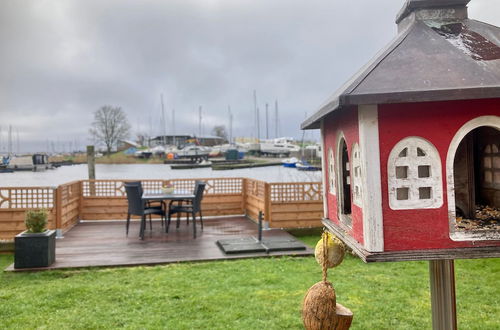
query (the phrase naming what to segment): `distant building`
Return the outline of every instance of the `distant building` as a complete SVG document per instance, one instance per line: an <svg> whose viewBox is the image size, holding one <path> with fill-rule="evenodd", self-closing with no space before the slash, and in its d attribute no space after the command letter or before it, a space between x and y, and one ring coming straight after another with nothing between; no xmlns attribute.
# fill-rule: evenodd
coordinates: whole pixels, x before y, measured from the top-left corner
<svg viewBox="0 0 500 330"><path fill-rule="evenodd" d="M137 148L141 146L137 143L129 140L119 140L117 144L117 149L118 153L120 151L126 150L130 148Z"/></svg>
<svg viewBox="0 0 500 330"><path fill-rule="evenodd" d="M192 135L160 135L162 136L157 136L149 140L150 146L153 147L160 145L171 145L182 146L187 144L192 143L198 144L204 146L212 146L222 144L226 142L226 139L216 136L203 136L199 137Z"/></svg>

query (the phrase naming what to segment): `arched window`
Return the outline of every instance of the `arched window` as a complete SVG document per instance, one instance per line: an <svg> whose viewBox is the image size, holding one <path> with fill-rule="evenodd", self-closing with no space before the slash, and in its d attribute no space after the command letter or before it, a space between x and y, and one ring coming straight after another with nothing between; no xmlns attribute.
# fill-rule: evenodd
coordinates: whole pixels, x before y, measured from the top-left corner
<svg viewBox="0 0 500 330"><path fill-rule="evenodd" d="M351 155L352 153L352 167L353 189L353 202L356 206L362 207L362 181L361 177L362 173L361 164L360 150L359 146L356 142L352 148Z"/></svg>
<svg viewBox="0 0 500 330"><path fill-rule="evenodd" d="M500 149L498 144L488 144L484 149L482 161L483 172L484 174L483 180L484 186L492 188L497 188L500 184Z"/></svg>
<svg viewBox="0 0 500 330"><path fill-rule="evenodd" d="M328 154L328 173L329 187L329 191L330 193L335 195L335 174L334 159L333 150L329 147Z"/></svg>
<svg viewBox="0 0 500 330"><path fill-rule="evenodd" d="M442 206L443 202L441 163L439 155L436 149L431 143L420 137L409 137L398 142L392 150L389 157L388 164L389 204L391 208L395 210L410 209L421 209L438 208Z"/></svg>

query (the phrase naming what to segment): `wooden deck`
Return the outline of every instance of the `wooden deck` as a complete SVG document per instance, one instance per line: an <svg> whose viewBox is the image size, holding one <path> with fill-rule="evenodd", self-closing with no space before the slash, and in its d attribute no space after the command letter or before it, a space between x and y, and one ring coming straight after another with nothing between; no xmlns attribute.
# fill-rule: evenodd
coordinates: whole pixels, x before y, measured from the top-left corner
<svg viewBox="0 0 500 330"><path fill-rule="evenodd" d="M56 262L50 267L42 269L56 269L90 267L128 266L139 265L153 265L192 261L203 261L277 256L299 256L312 255L313 251L309 248L304 251L286 251L266 253L252 253L233 255L225 255L216 244L217 240L226 238L239 237L257 236L257 225L243 216L204 219L204 230L198 225L198 238L192 239L192 222L188 227L183 220L178 230L174 220L171 224L169 234L165 233L159 221L153 221L153 230L150 232L148 222L144 240L139 239L139 221L131 221L129 236L125 236L125 221L96 221L80 223L66 233L62 239L58 239L56 245ZM263 237L290 237L291 235L281 229L271 229L263 232ZM18 271L11 265L5 270L10 271Z"/></svg>

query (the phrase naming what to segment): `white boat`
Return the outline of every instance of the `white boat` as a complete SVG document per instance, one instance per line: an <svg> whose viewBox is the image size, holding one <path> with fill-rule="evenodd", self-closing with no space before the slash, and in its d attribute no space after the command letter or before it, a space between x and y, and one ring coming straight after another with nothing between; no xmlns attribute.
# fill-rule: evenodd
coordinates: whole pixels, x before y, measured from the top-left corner
<svg viewBox="0 0 500 330"><path fill-rule="evenodd" d="M211 150L211 148L202 146L193 145L189 145L177 151L176 154L178 158L182 158L201 159L207 159Z"/></svg>
<svg viewBox="0 0 500 330"><path fill-rule="evenodd" d="M286 159L282 161L283 166L286 167L292 167L292 168L296 167L296 163L300 162L299 161L296 157L291 157L293 158Z"/></svg>
<svg viewBox="0 0 500 330"><path fill-rule="evenodd" d="M288 155L292 152L300 152L300 147L294 143L293 138L288 138L284 137L282 138L278 138L270 140L263 140L260 144L260 153L264 155Z"/></svg>
<svg viewBox="0 0 500 330"><path fill-rule="evenodd" d="M53 168L51 164L49 163L48 156L44 154L32 154L34 155L20 156L13 156L8 163L7 168L17 171L36 171L34 172L42 171Z"/></svg>

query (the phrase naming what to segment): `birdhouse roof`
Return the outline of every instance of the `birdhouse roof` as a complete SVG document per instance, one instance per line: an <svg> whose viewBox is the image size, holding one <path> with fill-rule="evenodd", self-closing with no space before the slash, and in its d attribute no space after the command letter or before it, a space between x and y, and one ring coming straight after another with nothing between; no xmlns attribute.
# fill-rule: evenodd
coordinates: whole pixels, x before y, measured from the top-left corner
<svg viewBox="0 0 500 330"><path fill-rule="evenodd" d="M470 0L408 0L399 13L396 20L399 32L395 39L380 52L327 100L315 114L302 123L302 129L312 129L319 128L321 119L330 113L343 107L353 105L416 102L487 98L500 97L500 28L479 21L468 19L466 5Z"/></svg>

